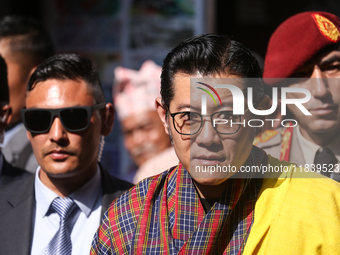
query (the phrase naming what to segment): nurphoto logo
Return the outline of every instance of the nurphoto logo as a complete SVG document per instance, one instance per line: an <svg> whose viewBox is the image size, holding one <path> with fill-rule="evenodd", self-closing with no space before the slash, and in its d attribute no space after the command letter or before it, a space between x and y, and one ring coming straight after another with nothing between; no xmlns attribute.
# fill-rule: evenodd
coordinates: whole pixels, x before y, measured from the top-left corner
<svg viewBox="0 0 340 255"><path fill-rule="evenodd" d="M233 115L244 115L245 111L244 107L245 105L244 101L245 97L243 91L235 85L229 84L215 84L215 87L203 82L196 82L196 83L204 86L204 88L196 86L196 88L205 92L201 94L201 115L207 115L207 94L210 96L216 107L217 105L217 101L214 96L216 96L221 106L223 105L222 100L216 89L228 89L232 95ZM311 115L311 113L302 105L310 100L311 94L309 90L303 88L281 87L281 115L285 117L287 113L286 109L288 104L293 104L305 115ZM249 111L258 116L268 116L276 111L278 103L278 88L274 87L272 89L272 105L270 109L262 110L257 109L254 107L253 96L253 87L247 87L247 106ZM271 122L272 127L275 121L281 121L277 119L268 119L264 120L260 119L251 119L247 121L236 122L231 119L217 118L213 120L213 126L220 125L240 125L244 126L247 124L251 127L262 127L265 122ZM298 125L295 119L283 119L280 124L285 127L288 122L294 127ZM287 93L301 93L305 97L292 99L287 97Z"/></svg>

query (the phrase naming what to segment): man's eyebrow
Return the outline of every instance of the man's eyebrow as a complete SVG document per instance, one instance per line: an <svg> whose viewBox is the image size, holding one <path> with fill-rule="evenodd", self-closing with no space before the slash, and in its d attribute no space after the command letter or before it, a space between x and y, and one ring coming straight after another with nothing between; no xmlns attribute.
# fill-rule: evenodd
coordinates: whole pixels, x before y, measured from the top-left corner
<svg viewBox="0 0 340 255"><path fill-rule="evenodd" d="M186 108L194 108L189 104L180 104L176 107L176 111L180 111Z"/></svg>
<svg viewBox="0 0 340 255"><path fill-rule="evenodd" d="M190 106L190 109L198 112L201 111L201 108L199 107Z"/></svg>
<svg viewBox="0 0 340 255"><path fill-rule="evenodd" d="M42 107L34 105L29 108L25 107L27 109L53 109L51 110L56 109L71 108L76 107L80 107L87 106L89 105L82 105L78 103L79 104L77 104L70 106L61 107L55 108L46 107Z"/></svg>
<svg viewBox="0 0 340 255"><path fill-rule="evenodd" d="M333 62L340 61L340 55L334 55L329 58L321 61L320 63L321 65L330 64Z"/></svg>

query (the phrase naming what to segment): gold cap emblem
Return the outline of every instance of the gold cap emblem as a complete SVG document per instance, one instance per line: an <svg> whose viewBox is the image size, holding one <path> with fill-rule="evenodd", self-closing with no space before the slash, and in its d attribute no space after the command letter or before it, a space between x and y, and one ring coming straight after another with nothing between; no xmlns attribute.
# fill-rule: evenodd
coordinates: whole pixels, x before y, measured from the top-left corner
<svg viewBox="0 0 340 255"><path fill-rule="evenodd" d="M316 24L320 31L325 37L331 41L336 43L337 42L340 40L340 35L339 31L333 23L328 19L318 14L312 14L312 18L313 17Z"/></svg>

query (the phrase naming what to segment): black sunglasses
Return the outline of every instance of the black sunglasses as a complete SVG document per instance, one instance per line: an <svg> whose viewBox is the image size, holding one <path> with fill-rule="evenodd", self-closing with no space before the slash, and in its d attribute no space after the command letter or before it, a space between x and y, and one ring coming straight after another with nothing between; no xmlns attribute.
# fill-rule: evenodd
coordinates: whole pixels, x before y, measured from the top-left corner
<svg viewBox="0 0 340 255"><path fill-rule="evenodd" d="M63 108L53 109L47 109L41 108L21 109L21 114L23 122L27 130L30 132L39 134L48 132L50 129L55 117L58 117L66 130L70 132L78 132L87 129L90 123L92 112L93 111L101 109L105 107L105 102L92 106L80 106Z"/></svg>

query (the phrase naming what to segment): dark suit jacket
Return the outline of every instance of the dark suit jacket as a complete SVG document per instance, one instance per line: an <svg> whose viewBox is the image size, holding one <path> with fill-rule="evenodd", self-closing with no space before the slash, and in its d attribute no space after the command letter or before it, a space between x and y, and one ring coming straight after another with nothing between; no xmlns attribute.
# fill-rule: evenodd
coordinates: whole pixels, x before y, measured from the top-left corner
<svg viewBox="0 0 340 255"><path fill-rule="evenodd" d="M34 175L32 176L12 183L1 188L0 189L0 255L5 254L26 255L30 254L32 238L33 238L33 224L35 204L34 185ZM109 175L106 171L101 168L103 190L102 211L102 215L107 210L112 201L134 185Z"/></svg>
<svg viewBox="0 0 340 255"><path fill-rule="evenodd" d="M29 173L21 169L14 167L8 163L4 157L3 158L3 165L1 170L0 181L0 187L4 185L19 179L32 175L32 174ZM2 156L0 152L0 157L2 157Z"/></svg>

